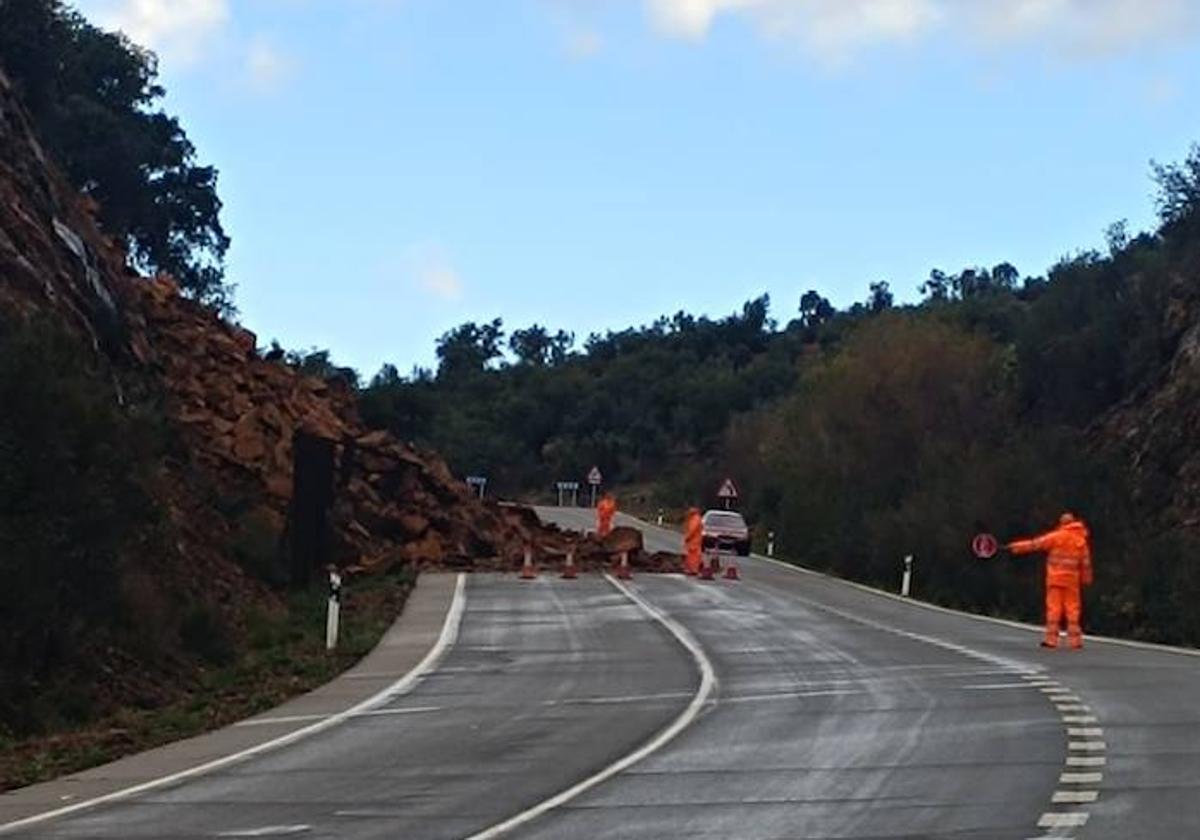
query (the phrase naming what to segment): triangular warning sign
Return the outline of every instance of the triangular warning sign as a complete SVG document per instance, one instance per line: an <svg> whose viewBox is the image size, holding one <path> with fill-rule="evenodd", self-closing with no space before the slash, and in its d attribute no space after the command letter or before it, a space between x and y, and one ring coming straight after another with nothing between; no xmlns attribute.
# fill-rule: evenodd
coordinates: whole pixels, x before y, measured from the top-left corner
<svg viewBox="0 0 1200 840"><path fill-rule="evenodd" d="M738 489L731 478L726 478L717 493L717 497L723 499L735 499L739 497Z"/></svg>

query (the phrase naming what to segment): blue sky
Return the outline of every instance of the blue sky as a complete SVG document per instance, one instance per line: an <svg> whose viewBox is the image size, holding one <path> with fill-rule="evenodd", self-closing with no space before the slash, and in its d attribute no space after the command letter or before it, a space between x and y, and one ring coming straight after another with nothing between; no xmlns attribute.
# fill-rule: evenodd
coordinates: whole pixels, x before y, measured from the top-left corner
<svg viewBox="0 0 1200 840"><path fill-rule="evenodd" d="M233 239L228 266L242 320L265 343L274 337L290 348L324 347L369 376L384 362L430 365L436 337L461 322L502 317L508 329L536 322L578 334L641 323L680 309L719 316L768 291L778 320L792 318L802 292L815 287L841 307L865 297L869 282L887 279L901 300L912 300L929 271L1008 261L1035 275L1070 251L1102 247L1104 227L1122 217L1139 229L1154 222L1149 160L1179 160L1199 136L1200 2L1175 0L83 0L81 11L159 50L169 109L180 115L203 160L219 167L226 226Z"/></svg>

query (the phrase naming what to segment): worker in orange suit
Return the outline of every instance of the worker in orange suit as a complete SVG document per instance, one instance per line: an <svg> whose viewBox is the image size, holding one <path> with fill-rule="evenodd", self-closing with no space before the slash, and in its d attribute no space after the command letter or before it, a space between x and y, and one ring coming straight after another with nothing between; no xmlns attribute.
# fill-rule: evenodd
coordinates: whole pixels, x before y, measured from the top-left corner
<svg viewBox="0 0 1200 840"><path fill-rule="evenodd" d="M1069 643L1072 649L1082 648L1081 611L1081 585L1086 586L1094 582L1089 532L1084 523L1070 513L1063 513L1056 529L1037 537L1011 542L1005 547L1015 554L1047 552L1045 593L1046 607L1046 627L1042 647L1057 648L1061 622L1065 612Z"/></svg>
<svg viewBox="0 0 1200 840"><path fill-rule="evenodd" d="M597 535L602 538L608 535L612 531L614 518L617 511L617 504L615 499L610 493L605 493L597 505Z"/></svg>
<svg viewBox="0 0 1200 840"><path fill-rule="evenodd" d="M695 575L699 574L701 563L702 541L703 527L701 515L699 509L695 507L690 507L687 513L684 532L685 562L685 573L689 575Z"/></svg>

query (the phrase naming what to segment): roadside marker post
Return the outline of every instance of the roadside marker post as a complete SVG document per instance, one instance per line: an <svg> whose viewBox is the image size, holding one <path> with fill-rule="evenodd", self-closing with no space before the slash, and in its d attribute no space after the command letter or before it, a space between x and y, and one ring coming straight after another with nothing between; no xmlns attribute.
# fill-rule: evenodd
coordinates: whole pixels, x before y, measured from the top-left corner
<svg viewBox="0 0 1200 840"><path fill-rule="evenodd" d="M657 515L657 525L661 527L664 521L664 512L662 508L659 508Z"/></svg>
<svg viewBox="0 0 1200 840"><path fill-rule="evenodd" d="M900 595L904 597L910 597L912 573L913 555L907 555L904 559L904 570L902 576Z"/></svg>
<svg viewBox="0 0 1200 840"><path fill-rule="evenodd" d="M767 556L772 558L774 557L775 543L775 533L772 531L768 531L768 540L766 548L766 552Z"/></svg>
<svg viewBox="0 0 1200 840"><path fill-rule="evenodd" d="M333 651L337 646L339 633L340 613L340 600L342 584L342 579L336 568L332 565L328 567L329 581L329 593L327 605L326 640L326 651Z"/></svg>

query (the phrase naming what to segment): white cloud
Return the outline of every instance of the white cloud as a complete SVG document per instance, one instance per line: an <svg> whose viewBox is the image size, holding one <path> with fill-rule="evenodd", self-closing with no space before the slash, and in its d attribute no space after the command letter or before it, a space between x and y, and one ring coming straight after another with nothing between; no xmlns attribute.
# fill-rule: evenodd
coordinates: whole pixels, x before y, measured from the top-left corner
<svg viewBox="0 0 1200 840"><path fill-rule="evenodd" d="M643 0L652 26L666 36L702 42L719 17L743 17L764 37L794 41L821 60L839 62L867 48L883 44L912 41L940 30L955 38L969 37L972 41L997 44L1031 43L1069 58L1091 58L1178 42L1200 31L1200 3L1195 0Z"/></svg>
<svg viewBox="0 0 1200 840"><path fill-rule="evenodd" d="M293 59L282 53L265 39L259 38L251 42L247 51L245 66L247 77L251 88L261 93L271 92L279 87L294 73L295 63Z"/></svg>
<svg viewBox="0 0 1200 840"><path fill-rule="evenodd" d="M464 289L461 277L442 254L429 254L422 258L417 265L415 275L417 286L429 295L444 301L457 301L462 298Z"/></svg>
<svg viewBox="0 0 1200 840"><path fill-rule="evenodd" d="M194 61L200 56L209 38L230 20L229 0L94 0L87 5L95 7L98 22L105 26L121 30L135 42L180 62Z"/></svg>

